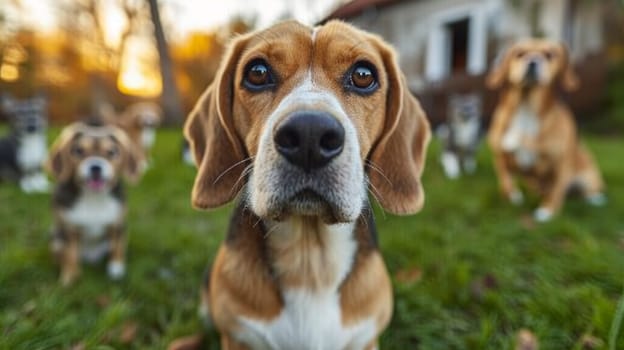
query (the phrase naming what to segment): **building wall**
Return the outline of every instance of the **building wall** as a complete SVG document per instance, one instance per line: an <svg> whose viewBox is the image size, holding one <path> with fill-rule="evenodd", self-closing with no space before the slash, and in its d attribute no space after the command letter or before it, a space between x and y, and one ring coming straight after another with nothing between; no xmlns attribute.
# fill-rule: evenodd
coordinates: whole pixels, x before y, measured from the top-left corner
<svg viewBox="0 0 624 350"><path fill-rule="evenodd" d="M405 73L412 89L418 91L449 78L447 44L445 40L447 34L445 25L451 21L465 17L469 17L471 21L467 70L470 75L481 75L486 71L494 58L509 44L519 38L531 36L530 16L531 12L531 1L518 2L514 7L509 0L413 0L403 2L377 10L368 10L348 21L364 29L378 33L394 45L398 52L401 67ZM602 49L602 41L600 7L594 2L577 0L577 8L573 17L572 39L570 45L573 58L579 60ZM576 0L543 0L540 6L538 26L546 37L561 41L566 41L565 28L568 17L568 3Z"/></svg>

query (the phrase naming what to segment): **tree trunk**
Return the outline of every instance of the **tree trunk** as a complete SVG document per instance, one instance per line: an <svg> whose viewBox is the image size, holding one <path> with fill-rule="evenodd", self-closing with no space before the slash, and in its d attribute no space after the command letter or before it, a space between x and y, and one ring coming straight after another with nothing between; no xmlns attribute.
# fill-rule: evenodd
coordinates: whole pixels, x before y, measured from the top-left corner
<svg viewBox="0 0 624 350"><path fill-rule="evenodd" d="M179 93L175 81L172 62L161 21L157 0L148 0L150 9L151 17L154 27L154 32L159 56L160 68L162 83L161 101L164 114L163 121L165 125L179 125L183 119L183 113Z"/></svg>

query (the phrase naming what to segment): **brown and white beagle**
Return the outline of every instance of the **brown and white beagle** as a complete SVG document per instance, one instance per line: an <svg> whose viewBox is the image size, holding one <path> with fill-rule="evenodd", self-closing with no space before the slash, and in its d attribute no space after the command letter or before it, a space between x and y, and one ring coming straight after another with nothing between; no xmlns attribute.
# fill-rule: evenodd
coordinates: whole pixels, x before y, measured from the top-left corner
<svg viewBox="0 0 624 350"><path fill-rule="evenodd" d="M122 177L134 182L139 174L138 156L133 148L132 143L124 132L116 127L105 125L90 125L80 122L66 126L52 147L47 167L56 180L56 186L52 199L55 222L52 239L51 247L61 266L60 280L63 285L68 285L79 276L81 259L91 262L99 261L104 255L109 255L108 266L108 275L113 279L121 278L125 272L125 260L126 238L124 227L126 208Z"/></svg>
<svg viewBox="0 0 624 350"><path fill-rule="evenodd" d="M604 187L601 175L590 153L580 141L571 110L557 96L558 85L570 92L578 87L578 79L574 72L567 51L563 45L543 39L528 39L517 43L508 49L499 65L493 68L487 78L486 83L491 88L502 88L501 97L494 113L488 139L494 158L494 165L502 192L512 203L520 204L524 198L514 181L515 176L524 179L527 186L543 197L539 207L534 213L536 221L546 221L559 211L567 193L573 187L578 188L590 204L600 205L606 201L602 192Z"/></svg>
<svg viewBox="0 0 624 350"><path fill-rule="evenodd" d="M235 39L226 54L216 78L203 95L187 120L185 131L199 167L191 197L194 206L204 209L215 208L231 201L240 194L225 241L220 248L201 292L201 311L210 318L220 333L222 349L374 349L378 338L390 321L393 305L391 282L377 246L375 227L367 192L371 191L384 209L393 214L413 214L422 208L424 195L420 180L430 133L425 115L417 101L408 90L392 49L378 37L336 20L314 29L290 20ZM193 338L174 342L170 348L182 348L197 339Z"/></svg>
<svg viewBox="0 0 624 350"><path fill-rule="evenodd" d="M160 125L162 117L162 111L158 105L148 102L139 102L130 105L118 115L112 110L110 106L103 108L102 114L105 120L110 123L115 125L124 130L140 151L140 155L145 163L143 166L146 166L150 156L150 151L155 143L156 137L156 128Z"/></svg>

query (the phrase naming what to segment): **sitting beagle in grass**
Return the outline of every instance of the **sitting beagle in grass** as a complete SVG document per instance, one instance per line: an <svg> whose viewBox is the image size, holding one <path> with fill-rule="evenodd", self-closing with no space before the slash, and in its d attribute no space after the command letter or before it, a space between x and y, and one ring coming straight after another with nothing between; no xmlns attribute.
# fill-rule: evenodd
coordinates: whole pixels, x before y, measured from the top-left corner
<svg viewBox="0 0 624 350"><path fill-rule="evenodd" d="M492 88L502 88L500 100L495 110L488 136L488 141L493 153L495 168L503 195L516 204L523 202L523 196L514 181L516 176L525 180L527 186L542 197L539 208L533 213L536 221L546 221L559 211L568 191L572 188L578 188L589 203L599 205L605 203L604 186L600 172L587 148L580 141L571 110L558 98L556 90L559 85L568 92L576 89L579 84L566 49L560 44L546 40L530 39L515 44L506 52L500 64L491 71L486 80L487 85Z"/></svg>
<svg viewBox="0 0 624 350"><path fill-rule="evenodd" d="M184 130L199 168L191 195L194 206L203 209L215 208L231 201L239 194L225 242L221 245L201 292L201 312L211 320L220 333L222 349L375 349L380 334L389 324L393 307L391 282L378 248L372 211L367 195L369 190L387 212L400 215L416 213L423 206L424 195L420 180L430 133L428 122L418 102L409 92L392 49L379 38L335 20L312 29L291 20L235 39L223 59L218 75L200 99L188 119ZM187 348L199 338L193 337L171 343L171 349Z"/></svg>
<svg viewBox="0 0 624 350"><path fill-rule="evenodd" d="M65 128L52 147L47 167L57 182L52 199L52 203L55 219L51 247L60 264L61 269L60 280L63 285L68 285L80 275L80 260L95 262L108 254L108 276L113 279L121 278L125 272L125 260L126 238L125 227L126 205L122 177L134 182L139 174L138 156L133 148L132 143L124 132L116 127L107 125L91 125L79 122Z"/></svg>

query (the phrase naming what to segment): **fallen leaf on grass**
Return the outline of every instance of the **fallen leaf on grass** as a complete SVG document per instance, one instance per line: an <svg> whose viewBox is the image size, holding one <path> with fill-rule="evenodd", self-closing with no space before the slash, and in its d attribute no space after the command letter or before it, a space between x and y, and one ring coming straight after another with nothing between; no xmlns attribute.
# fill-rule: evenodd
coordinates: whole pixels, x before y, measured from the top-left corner
<svg viewBox="0 0 624 350"><path fill-rule="evenodd" d="M582 349L590 350L603 348L604 346L604 341L601 339L594 336L590 334L584 334L581 338L581 343Z"/></svg>
<svg viewBox="0 0 624 350"><path fill-rule="evenodd" d="M474 298L478 300L482 300L488 290L494 290L498 288L498 281L496 277L491 273L487 273L486 275L480 278L476 279L471 283L470 288L472 294Z"/></svg>
<svg viewBox="0 0 624 350"><path fill-rule="evenodd" d="M516 343L515 350L539 350L539 343L536 336L528 329L521 329L516 336Z"/></svg>
<svg viewBox="0 0 624 350"><path fill-rule="evenodd" d="M70 349L73 350L84 350L86 349L86 345L82 342L79 342L79 343L72 345Z"/></svg>
<svg viewBox="0 0 624 350"><path fill-rule="evenodd" d="M398 270L395 274L395 279L399 282L403 284L413 284L420 281L422 278L422 270L417 267L409 267L411 268L406 268Z"/></svg>
<svg viewBox="0 0 624 350"><path fill-rule="evenodd" d="M102 295L98 295L95 300L97 305L101 308L105 308L106 307L110 304L111 300L110 296L109 296L105 294L100 294Z"/></svg>
<svg viewBox="0 0 624 350"><path fill-rule="evenodd" d="M128 321L122 325L119 337L119 341L123 344L129 344L133 342L133 341L136 337L138 330L138 323L133 321Z"/></svg>
<svg viewBox="0 0 624 350"><path fill-rule="evenodd" d="M527 230L531 230L535 229L536 225L536 223L532 216L528 214L523 214L520 218L520 222L521 226Z"/></svg>

